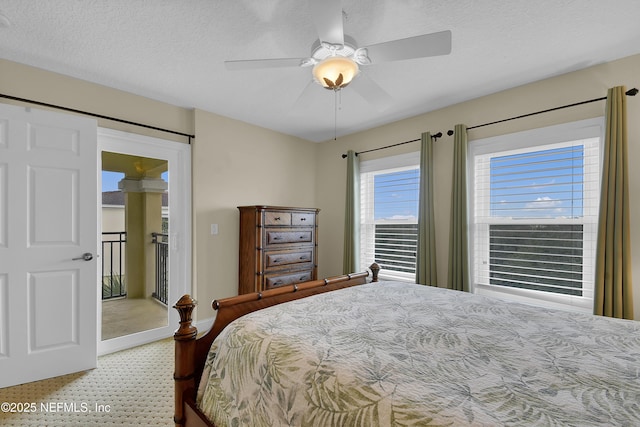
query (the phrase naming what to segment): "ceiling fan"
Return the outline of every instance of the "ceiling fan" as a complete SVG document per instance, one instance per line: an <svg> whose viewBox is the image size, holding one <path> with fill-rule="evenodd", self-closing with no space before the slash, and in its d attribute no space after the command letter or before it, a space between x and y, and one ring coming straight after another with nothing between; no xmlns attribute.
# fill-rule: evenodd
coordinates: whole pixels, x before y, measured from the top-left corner
<svg viewBox="0 0 640 427"><path fill-rule="evenodd" d="M359 73L360 67L383 62L396 61L449 54L451 50L451 34L449 30L375 44L364 47L358 47L354 39L344 34L342 0L308 0L319 39L313 43L310 57L242 60L225 61L225 65L228 70L242 70L289 67L312 67L314 81L329 90L338 91L352 82L356 76L358 83L353 85L354 89L369 102L381 108L392 98L376 83Z"/></svg>

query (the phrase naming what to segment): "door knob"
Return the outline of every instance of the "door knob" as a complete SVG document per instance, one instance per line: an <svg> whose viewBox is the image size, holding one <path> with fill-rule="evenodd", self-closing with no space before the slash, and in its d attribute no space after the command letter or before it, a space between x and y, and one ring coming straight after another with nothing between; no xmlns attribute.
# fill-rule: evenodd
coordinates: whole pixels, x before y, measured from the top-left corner
<svg viewBox="0 0 640 427"><path fill-rule="evenodd" d="M88 252L86 252L80 257L72 258L72 260L80 260L89 261L93 259L93 254Z"/></svg>

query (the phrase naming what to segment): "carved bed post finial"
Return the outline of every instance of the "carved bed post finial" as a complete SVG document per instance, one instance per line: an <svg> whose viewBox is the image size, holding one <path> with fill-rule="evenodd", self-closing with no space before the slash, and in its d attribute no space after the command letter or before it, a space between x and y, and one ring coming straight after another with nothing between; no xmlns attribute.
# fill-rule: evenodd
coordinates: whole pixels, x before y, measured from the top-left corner
<svg viewBox="0 0 640 427"><path fill-rule="evenodd" d="M194 338L197 333L197 329L192 324L192 313L197 304L197 302L188 295L183 295L173 307L178 311L180 318L180 324L179 329L175 331L174 338L176 340L188 340Z"/></svg>
<svg viewBox="0 0 640 427"><path fill-rule="evenodd" d="M197 303L188 295L184 295L180 299L173 307L179 312L180 318L180 327L174 332L175 350L175 368L174 373L175 395L175 406L174 421L177 426L184 426L184 396L190 389L194 389L195 385L194 375L195 371L195 366L194 355L197 333L197 328L192 325L192 313Z"/></svg>
<svg viewBox="0 0 640 427"><path fill-rule="evenodd" d="M370 269L372 272L372 282L378 282L378 275L380 270L380 266L378 264L374 262L375 263L371 264Z"/></svg>

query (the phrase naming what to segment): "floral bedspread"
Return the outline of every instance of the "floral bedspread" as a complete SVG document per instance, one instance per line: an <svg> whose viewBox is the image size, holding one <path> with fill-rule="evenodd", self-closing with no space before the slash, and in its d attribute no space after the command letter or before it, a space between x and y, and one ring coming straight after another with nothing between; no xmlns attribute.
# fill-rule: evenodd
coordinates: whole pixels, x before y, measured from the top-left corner
<svg viewBox="0 0 640 427"><path fill-rule="evenodd" d="M383 282L353 287L286 303L246 315L229 325L212 345L198 394L198 405L217 426L465 426L640 426L640 322L562 312L495 300L461 292L396 282Z"/></svg>

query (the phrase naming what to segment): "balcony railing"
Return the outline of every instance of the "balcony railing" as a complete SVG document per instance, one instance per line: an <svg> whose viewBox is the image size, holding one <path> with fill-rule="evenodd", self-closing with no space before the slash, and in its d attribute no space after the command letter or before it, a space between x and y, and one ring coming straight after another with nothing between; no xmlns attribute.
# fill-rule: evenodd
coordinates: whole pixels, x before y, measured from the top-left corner
<svg viewBox="0 0 640 427"><path fill-rule="evenodd" d="M384 270L402 273L406 273L415 274L416 268L416 251L418 228L418 224L392 224L386 223L375 225L375 252L374 259Z"/></svg>
<svg viewBox="0 0 640 427"><path fill-rule="evenodd" d="M495 285L583 297L584 280L584 226L580 224L505 224L489 226L490 245L489 250L489 284Z"/></svg>
<svg viewBox="0 0 640 427"><path fill-rule="evenodd" d="M124 258L126 243L126 232L102 232L102 300L121 297L126 297L127 293L125 280L124 263Z"/></svg>
<svg viewBox="0 0 640 427"><path fill-rule="evenodd" d="M126 232L102 232L102 299L105 300L127 296L127 291L125 271L124 265L125 261L126 239ZM152 296L162 303L167 304L168 296L168 234L158 233L152 233L152 242L155 246L155 287Z"/></svg>
<svg viewBox="0 0 640 427"><path fill-rule="evenodd" d="M152 235L152 241L155 245L155 289L152 296L164 304L167 304L168 294L168 234L154 232Z"/></svg>

